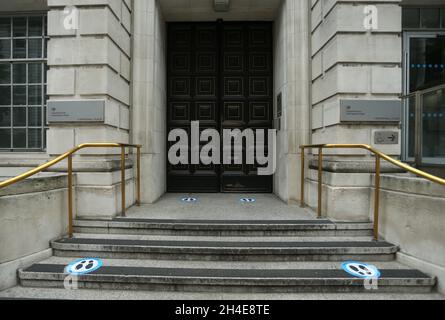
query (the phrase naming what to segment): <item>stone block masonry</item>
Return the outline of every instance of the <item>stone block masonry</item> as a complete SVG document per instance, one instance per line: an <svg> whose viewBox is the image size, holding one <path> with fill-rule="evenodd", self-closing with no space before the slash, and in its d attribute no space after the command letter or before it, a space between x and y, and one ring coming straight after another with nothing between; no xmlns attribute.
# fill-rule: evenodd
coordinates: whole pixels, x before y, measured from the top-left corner
<svg viewBox="0 0 445 320"><path fill-rule="evenodd" d="M132 50L131 46L132 18L132 1L126 0L48 0L48 33L51 38L48 45L48 91L49 101L79 101L100 100L105 101L104 121L99 123L85 123L81 121L69 123L50 123L47 137L48 155L52 156L60 154L79 144L89 142L115 142L126 143L130 142L131 82L131 68ZM94 174L85 176L78 185L77 206L79 216L90 216L96 214L102 218L111 218L119 213L118 197L110 199L109 194L118 194L121 185L112 179L119 168L115 161L119 160L120 149L87 149L74 158L74 169L80 172L94 168ZM134 203L132 171L128 175L128 207ZM90 200L82 190L94 190L95 214L85 203ZM73 20L71 25L66 23L69 15Z"/></svg>
<svg viewBox="0 0 445 320"><path fill-rule="evenodd" d="M376 130L385 130L398 131L400 123L396 122L343 122L340 117L341 100L362 100L365 109L367 100L399 101L402 90L402 30L400 1L353 1L311 0L311 7L311 103L311 140L312 144L337 143L353 143L374 145L374 135ZM374 158L366 151L355 149L332 149L325 151L324 162L349 160L350 170L325 172L326 179L337 177L339 181L332 185L327 184L324 189L323 212L329 212L329 216L339 219L369 220L371 179L368 171L356 170L368 162L373 164ZM310 172L307 181L310 205L316 205L316 183L314 183L314 172ZM400 140L398 144L383 146L375 144L376 148L392 156L400 157L401 147ZM378 23L370 29L366 27L367 12L370 7L376 15L373 19ZM361 177L368 177L362 182Z"/></svg>
<svg viewBox="0 0 445 320"><path fill-rule="evenodd" d="M335 1L313 0L311 12L312 66L312 143L361 143L372 144L371 128L375 127L375 123L341 123L340 118L340 100L345 99L370 100L398 100L402 90L401 8L398 1ZM365 10L368 5L376 9L377 19L377 29L367 30L364 24L366 16ZM383 123L380 129L397 130L399 123ZM400 147L395 145L392 150L386 150L389 154L400 155ZM344 151L332 150L327 150L327 153L337 154Z"/></svg>

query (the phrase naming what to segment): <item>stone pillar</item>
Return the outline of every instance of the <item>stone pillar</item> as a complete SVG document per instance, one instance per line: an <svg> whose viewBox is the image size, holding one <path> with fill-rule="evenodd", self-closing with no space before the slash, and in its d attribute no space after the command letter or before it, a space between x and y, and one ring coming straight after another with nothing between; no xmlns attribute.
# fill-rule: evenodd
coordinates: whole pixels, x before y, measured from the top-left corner
<svg viewBox="0 0 445 320"><path fill-rule="evenodd" d="M399 130L399 122L341 122L340 109L341 100L381 100L398 101L402 90L401 9L397 1L337 1L311 0L311 17L312 99L312 144L331 143L354 143L374 145L374 130ZM323 165L325 170L324 177L325 181L323 211L335 218L363 220L369 218L371 195L370 188L371 174L374 170L374 160L367 151L356 150L326 150L327 157ZM366 6L377 8L376 15L378 23L375 29L365 28ZM309 204L316 207L316 172L309 172ZM376 146L379 150L394 156L400 156L400 141L397 145ZM340 163L336 161L350 160Z"/></svg>
<svg viewBox="0 0 445 320"><path fill-rule="evenodd" d="M143 203L152 203L166 192L166 113L166 25L163 18L159 2L155 0L134 0L134 47L133 70L133 124L132 133L134 142L143 145L142 154L142 187L141 195Z"/></svg>
<svg viewBox="0 0 445 320"><path fill-rule="evenodd" d="M291 203L300 200L300 156L299 145L308 143L310 134L309 67L309 46L310 42L309 23L309 1L300 1L286 0L281 4L275 24L274 45L275 49L274 58L274 78L275 108L274 113L276 119L277 113L277 94L282 93L282 118L275 121L280 121L280 129L277 134L277 171L274 178L274 189L276 194L285 201Z"/></svg>
<svg viewBox="0 0 445 320"><path fill-rule="evenodd" d="M48 89L49 101L58 101L63 104L69 101L77 101L87 104L91 100L104 101L104 119L94 123L79 121L65 123L51 122L47 137L48 141L48 154L52 156L63 153L78 144L90 142L116 142L125 143L129 142L130 119L131 39L131 26L132 4L130 0L48 0L49 11L48 16L48 33L51 38L48 47ZM87 149L74 158L74 167L77 172L76 204L78 216L87 217L111 218L121 212L120 196L119 149ZM78 27L67 28L66 21L67 14L64 10L66 6L72 6L78 11ZM133 205L134 201L132 170L127 168L127 206Z"/></svg>

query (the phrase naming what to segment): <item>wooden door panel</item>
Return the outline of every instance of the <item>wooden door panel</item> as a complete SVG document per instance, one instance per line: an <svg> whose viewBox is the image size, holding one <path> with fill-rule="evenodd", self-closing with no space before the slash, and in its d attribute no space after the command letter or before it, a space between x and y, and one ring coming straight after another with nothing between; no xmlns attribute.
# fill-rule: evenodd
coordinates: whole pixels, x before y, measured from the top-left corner
<svg viewBox="0 0 445 320"><path fill-rule="evenodd" d="M168 129L183 128L189 132L191 121L199 121L201 131L207 128L217 129L222 136L223 129L236 129L257 128L268 129L272 127L273 108L272 49L272 24L257 22L217 22L213 23L170 23L168 27L168 89ZM218 165L182 165L174 166L167 164L168 169L167 176L168 192L272 192L272 176L263 177L256 175L257 165L249 165L244 164ZM168 148L175 143L169 141Z"/></svg>

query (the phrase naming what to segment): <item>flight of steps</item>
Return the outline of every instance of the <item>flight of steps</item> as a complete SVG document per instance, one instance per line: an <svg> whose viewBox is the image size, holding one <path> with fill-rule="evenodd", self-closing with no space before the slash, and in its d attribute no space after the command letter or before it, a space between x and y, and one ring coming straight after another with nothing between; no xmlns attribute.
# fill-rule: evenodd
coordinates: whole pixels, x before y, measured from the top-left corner
<svg viewBox="0 0 445 320"><path fill-rule="evenodd" d="M339 223L328 220L227 221L217 220L170 220L117 218L111 221L75 220L75 237L60 239L52 242L54 257L18 271L21 287L52 288L63 288L65 266L76 259L91 257L103 260L103 266L92 273L79 277L79 289L98 289L197 292L273 293L297 293L301 292L324 293L366 292L423 293L431 292L436 280L417 270L411 269L395 261L397 247L384 241L372 241L372 225L368 223ZM341 264L348 259L376 265L381 272L377 290L365 289L364 280L354 277L343 271Z"/></svg>

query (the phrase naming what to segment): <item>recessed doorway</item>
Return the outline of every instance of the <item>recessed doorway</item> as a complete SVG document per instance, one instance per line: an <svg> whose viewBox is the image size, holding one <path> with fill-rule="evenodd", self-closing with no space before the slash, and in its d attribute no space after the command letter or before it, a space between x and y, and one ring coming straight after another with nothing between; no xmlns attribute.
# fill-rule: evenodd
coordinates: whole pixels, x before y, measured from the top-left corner
<svg viewBox="0 0 445 320"><path fill-rule="evenodd" d="M273 47L272 37L273 30L271 22L219 22L168 23L167 76L167 132L177 128L186 130L190 134L191 121L199 121L200 130L212 128L221 133L223 129L271 129L273 122ZM167 192L272 192L273 176L262 176L257 174L258 164L245 164L246 145L243 148L243 164L220 165L186 164L172 165L167 162ZM176 142L167 142L168 149Z"/></svg>

